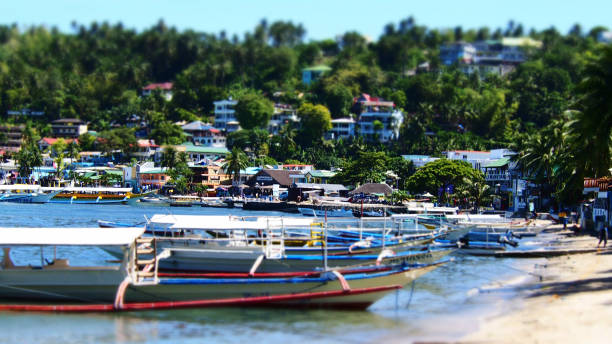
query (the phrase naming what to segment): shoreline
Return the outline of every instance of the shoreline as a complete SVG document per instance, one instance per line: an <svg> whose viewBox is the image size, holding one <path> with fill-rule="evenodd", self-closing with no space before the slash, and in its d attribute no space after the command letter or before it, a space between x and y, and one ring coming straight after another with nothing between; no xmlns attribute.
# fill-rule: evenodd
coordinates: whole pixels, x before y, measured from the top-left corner
<svg viewBox="0 0 612 344"><path fill-rule="evenodd" d="M462 337L459 341L470 343L512 343L516 342L539 343L545 342L564 343L584 342L593 343L609 342L612 331L611 321L612 315L612 251L609 246L599 252L547 258L543 265L535 264L533 273L542 276L540 281L524 283L516 286L517 292L516 298L502 303L495 312L481 315L477 321L478 325L475 330ZM562 236L566 233L556 233L555 238L550 244L563 245L574 249L591 248L597 245L598 240L590 235L574 236ZM549 229L560 229L561 225L553 225Z"/></svg>

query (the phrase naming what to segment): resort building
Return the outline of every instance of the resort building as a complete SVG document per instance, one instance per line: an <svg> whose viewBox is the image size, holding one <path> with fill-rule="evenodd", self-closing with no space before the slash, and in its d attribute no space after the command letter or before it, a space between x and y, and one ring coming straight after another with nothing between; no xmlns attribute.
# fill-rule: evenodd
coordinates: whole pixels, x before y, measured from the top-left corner
<svg viewBox="0 0 612 344"><path fill-rule="evenodd" d="M356 128L356 123L357 123L354 119L350 118L340 118L331 120L332 127L325 135L326 139L330 140L339 139L347 139L351 138L355 136Z"/></svg>
<svg viewBox="0 0 612 344"><path fill-rule="evenodd" d="M583 194L586 200L581 206L580 224L582 228L594 228L597 230L601 229L603 225L612 226L612 220L610 216L610 211L612 211L612 177L604 177L602 178L585 178L584 183Z"/></svg>
<svg viewBox="0 0 612 344"><path fill-rule="evenodd" d="M190 167L193 172L193 184L201 184L213 189L220 185L226 185L231 184L229 175L225 173L222 164L215 163L211 163L203 166L196 166Z"/></svg>
<svg viewBox="0 0 612 344"><path fill-rule="evenodd" d="M361 96L354 99L354 110L359 114L359 118L357 124L358 133L367 141L372 142L387 142L398 138L399 134L399 129L403 121L403 114L395 109L395 104L391 101L386 101L380 98L372 97L367 94L362 94Z"/></svg>
<svg viewBox="0 0 612 344"><path fill-rule="evenodd" d="M162 83L153 83L143 87L142 92L142 96L149 96L153 91L158 90L159 90L161 94L167 101L171 100L173 95L172 93L173 83L171 82L166 82Z"/></svg>
<svg viewBox="0 0 612 344"><path fill-rule="evenodd" d="M240 129L239 124L235 116L235 111L234 107L237 105L238 101L233 99L230 97L226 100L214 101L214 112L215 116L214 127L229 133Z"/></svg>
<svg viewBox="0 0 612 344"><path fill-rule="evenodd" d="M307 172L306 171L305 176L307 183L322 184L328 184L330 178L334 177L336 174L336 172L327 170L311 170Z"/></svg>
<svg viewBox="0 0 612 344"><path fill-rule="evenodd" d="M200 121L195 121L188 124L182 126L183 131L189 135L190 141L196 145L200 145L210 147L226 148L226 138L222 133L220 129L215 128L208 124L204 123Z"/></svg>
<svg viewBox="0 0 612 344"><path fill-rule="evenodd" d="M317 66L313 66L306 68L302 69L302 82L307 85L309 85L313 82L320 78L320 77L326 73L330 72L332 69L331 67L324 65L315 65Z"/></svg>
<svg viewBox="0 0 612 344"><path fill-rule="evenodd" d="M252 187L273 186L271 185L278 184L282 188L289 188L293 184L301 181L298 176L304 177L303 175L296 171L285 170L271 169L262 169L256 174L247 180L245 184Z"/></svg>
<svg viewBox="0 0 612 344"><path fill-rule="evenodd" d="M190 142L179 145L174 148L179 152L185 152L189 157L190 161L196 164L206 164L211 161L215 161L226 157L229 153L228 149L224 147L218 147L198 146L194 145Z"/></svg>
<svg viewBox="0 0 612 344"><path fill-rule="evenodd" d="M442 63L449 66L455 64L469 64L473 63L476 52L476 48L471 43L459 42L447 44L440 47L440 52L439 56Z"/></svg>
<svg viewBox="0 0 612 344"><path fill-rule="evenodd" d="M138 184L141 188L156 189L160 189L171 179L166 173L166 168L154 168L152 169L143 169L137 173L138 177Z"/></svg>
<svg viewBox="0 0 612 344"><path fill-rule="evenodd" d="M63 118L51 122L51 126L52 132L54 137L63 138L76 138L88 131L88 127L86 123L80 119L72 118Z"/></svg>

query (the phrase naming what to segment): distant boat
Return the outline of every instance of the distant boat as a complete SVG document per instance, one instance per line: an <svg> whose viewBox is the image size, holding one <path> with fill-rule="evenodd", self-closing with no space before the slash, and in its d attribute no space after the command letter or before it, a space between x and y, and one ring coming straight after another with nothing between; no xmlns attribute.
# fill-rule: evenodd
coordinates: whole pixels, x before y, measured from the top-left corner
<svg viewBox="0 0 612 344"><path fill-rule="evenodd" d="M58 194L61 190L45 193L40 185L16 184L14 185L0 185L0 191L4 191L0 196L0 202L25 203L47 203L52 198Z"/></svg>
<svg viewBox="0 0 612 344"><path fill-rule="evenodd" d="M347 210L343 208L341 209L325 209L303 208L297 208L301 214L305 216L324 217L353 217L353 213L351 210Z"/></svg>

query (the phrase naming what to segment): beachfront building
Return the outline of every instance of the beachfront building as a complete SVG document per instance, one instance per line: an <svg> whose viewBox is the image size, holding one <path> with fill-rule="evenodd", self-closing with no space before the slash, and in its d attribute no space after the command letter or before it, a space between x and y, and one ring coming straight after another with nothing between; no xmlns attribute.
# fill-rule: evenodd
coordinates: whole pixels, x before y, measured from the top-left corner
<svg viewBox="0 0 612 344"><path fill-rule="evenodd" d="M142 169L137 173L138 179L138 184L141 188L148 189L161 189L171 178L166 174L168 169L164 168L150 168L148 169Z"/></svg>
<svg viewBox="0 0 612 344"><path fill-rule="evenodd" d="M285 104L276 103L274 106L274 112L272 115L268 125L268 129L269 133L274 135L278 135L283 126L288 124L294 127L299 123L299 119L297 116L297 111L292 106Z"/></svg>
<svg viewBox="0 0 612 344"><path fill-rule="evenodd" d="M59 138L76 138L88 131L88 127L86 123L80 119L72 118L63 118L51 122L51 126L52 132L54 137Z"/></svg>
<svg viewBox="0 0 612 344"><path fill-rule="evenodd" d="M305 177L308 183L323 184L327 184L331 178L335 176L337 172L326 170L311 170L305 173Z"/></svg>
<svg viewBox="0 0 612 344"><path fill-rule="evenodd" d="M330 72L333 69L328 66L324 65L315 65L317 66L313 66L302 69L302 82L307 85L309 85L313 82L320 78L320 77L326 73Z"/></svg>
<svg viewBox="0 0 612 344"><path fill-rule="evenodd" d="M295 182L293 176L299 172L295 171L276 169L262 169L253 176L247 180L245 184L251 187L271 186L277 184L282 188L288 188Z"/></svg>
<svg viewBox="0 0 612 344"><path fill-rule="evenodd" d="M150 95L153 91L158 90L162 96L163 97L168 101L172 100L173 92L172 94L173 83L171 82L165 82L163 83L153 83L143 87L142 92L142 96L146 97Z"/></svg>
<svg viewBox="0 0 612 344"><path fill-rule="evenodd" d="M357 123L357 129L359 134L368 142L387 142L399 138L399 129L403 121L403 115L400 111L396 110L393 102L384 100L381 98L373 97L367 94L362 94L361 96L354 98L354 103L353 108L359 116Z"/></svg>
<svg viewBox="0 0 612 344"><path fill-rule="evenodd" d="M182 126L183 131L189 135L190 141L196 145L211 147L224 148L226 147L226 138L222 133L220 129L215 128L209 124L204 123L200 121L195 121L188 124Z"/></svg>
<svg viewBox="0 0 612 344"><path fill-rule="evenodd" d="M214 115L215 113L214 127L228 133L231 132L236 131L240 129L239 124L235 116L235 107L239 101L233 100L230 96L227 100L221 100L213 102L214 104Z"/></svg>
<svg viewBox="0 0 612 344"><path fill-rule="evenodd" d="M207 186L210 189L214 189L221 185L227 185L231 184L230 177L228 174L226 174L223 168L223 164L213 162L206 165L200 166L189 166L193 172L192 180L193 184L199 184Z"/></svg>
<svg viewBox="0 0 612 344"><path fill-rule="evenodd" d="M355 137L356 127L356 123L357 123L354 119L350 118L339 118L331 120L332 127L325 135L326 139L330 140L337 139L347 139Z"/></svg>
<svg viewBox="0 0 612 344"><path fill-rule="evenodd" d="M598 230L605 225L609 226L612 225L612 220L610 214L612 210L612 177L605 177L601 178L585 178L584 181L583 195L585 195L586 201L581 204L580 221L582 228L594 228Z"/></svg>

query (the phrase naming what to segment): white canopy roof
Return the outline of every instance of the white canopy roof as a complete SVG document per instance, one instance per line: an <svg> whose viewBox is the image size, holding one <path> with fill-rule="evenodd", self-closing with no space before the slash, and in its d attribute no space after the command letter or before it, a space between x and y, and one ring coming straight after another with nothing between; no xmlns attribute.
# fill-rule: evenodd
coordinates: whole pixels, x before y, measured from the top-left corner
<svg viewBox="0 0 612 344"><path fill-rule="evenodd" d="M68 192L109 192L124 193L131 192L133 188L126 188L104 187L43 187L42 189L45 191L55 191L60 190Z"/></svg>
<svg viewBox="0 0 612 344"><path fill-rule="evenodd" d="M131 244L135 239L143 234L146 229L143 228L128 227L130 228L0 228L0 245L6 246L10 245L59 246L77 245L88 246L98 245L105 246L121 246Z"/></svg>
<svg viewBox="0 0 612 344"><path fill-rule="evenodd" d="M228 216L187 215L154 215L150 221L151 223L162 224L168 224L170 228L179 229L208 230L236 230L241 229L250 230L267 229L287 227L306 227L312 225L314 218L288 217L250 217Z"/></svg>

